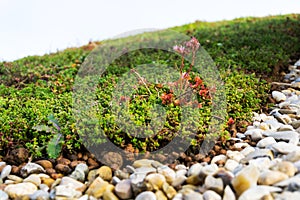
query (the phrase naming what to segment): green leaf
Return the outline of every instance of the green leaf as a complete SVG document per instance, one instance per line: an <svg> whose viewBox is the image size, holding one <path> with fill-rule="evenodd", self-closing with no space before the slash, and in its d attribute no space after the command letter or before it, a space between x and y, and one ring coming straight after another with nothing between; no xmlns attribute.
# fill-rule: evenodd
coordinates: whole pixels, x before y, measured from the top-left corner
<svg viewBox="0 0 300 200"><path fill-rule="evenodd" d="M56 159L59 155L61 151L62 147L62 143L63 139L61 134L55 134L51 140L49 141L47 149L47 152L50 158Z"/></svg>

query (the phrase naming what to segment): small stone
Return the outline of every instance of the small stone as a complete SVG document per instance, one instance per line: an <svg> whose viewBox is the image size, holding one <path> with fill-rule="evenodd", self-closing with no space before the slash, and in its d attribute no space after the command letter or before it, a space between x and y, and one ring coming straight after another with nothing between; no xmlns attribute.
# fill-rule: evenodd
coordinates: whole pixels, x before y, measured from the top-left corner
<svg viewBox="0 0 300 200"><path fill-rule="evenodd" d="M281 172L289 176L289 177L293 177L296 173L297 172L297 168L295 167L293 163L287 161L283 161L271 167L272 170L276 170Z"/></svg>
<svg viewBox="0 0 300 200"><path fill-rule="evenodd" d="M6 192L9 196L12 199L16 199L20 198L20 199L25 196L27 196L33 194L36 190L37 192L37 186L32 183L28 182L26 183L24 183L12 184L5 187L4 192Z"/></svg>
<svg viewBox="0 0 300 200"><path fill-rule="evenodd" d="M15 175L9 175L6 177L10 180L14 181L14 183L19 183L23 182L23 179Z"/></svg>
<svg viewBox="0 0 300 200"><path fill-rule="evenodd" d="M75 172L76 170L81 171L86 175L88 174L89 170L88 166L84 163L79 163L75 168Z"/></svg>
<svg viewBox="0 0 300 200"><path fill-rule="evenodd" d="M42 185L43 184L44 184L48 186L49 187L53 186L51 185L56 181L54 179L50 178L41 178Z"/></svg>
<svg viewBox="0 0 300 200"><path fill-rule="evenodd" d="M86 185L81 182L74 179L70 177L66 177L66 176L62 178L60 184L58 185L68 185L77 190L82 192L86 189Z"/></svg>
<svg viewBox="0 0 300 200"><path fill-rule="evenodd" d="M200 193L194 191L191 191L183 193L183 199L186 200L197 200L195 199L199 200L203 200L203 195Z"/></svg>
<svg viewBox="0 0 300 200"><path fill-rule="evenodd" d="M132 192L131 182L128 178L127 180L123 180L118 183L115 187L115 192L117 196L121 199L128 199L132 198L133 195Z"/></svg>
<svg viewBox="0 0 300 200"><path fill-rule="evenodd" d="M265 138L264 138L258 142L256 146L260 148L264 148L277 142L276 141L273 137L267 137Z"/></svg>
<svg viewBox="0 0 300 200"><path fill-rule="evenodd" d="M55 167L55 169L56 171L65 175L69 174L72 170L68 165L62 164L57 164Z"/></svg>
<svg viewBox="0 0 300 200"><path fill-rule="evenodd" d="M239 162L235 161L237 160L228 159L226 162L224 167L229 171L233 172L235 168L239 165Z"/></svg>
<svg viewBox="0 0 300 200"><path fill-rule="evenodd" d="M284 158L285 161L295 162L300 160L300 150L297 150L293 151L287 154Z"/></svg>
<svg viewBox="0 0 300 200"><path fill-rule="evenodd" d="M187 170L181 169L183 170L177 170L176 173L176 177L180 176L184 176L187 175Z"/></svg>
<svg viewBox="0 0 300 200"><path fill-rule="evenodd" d="M263 135L268 137L272 137L276 140L281 140L289 142L289 143L297 145L299 140L299 134L297 132L293 131L279 131L277 132L267 131L263 133Z"/></svg>
<svg viewBox="0 0 300 200"><path fill-rule="evenodd" d="M36 174L31 174L31 175L24 179L23 182L29 182L35 184L37 186L39 186L41 184L41 180L39 176Z"/></svg>
<svg viewBox="0 0 300 200"><path fill-rule="evenodd" d="M145 181L151 185L152 189L157 190L161 189L163 184L166 182L166 178L162 175L157 173L152 173L154 174L150 174L146 176Z"/></svg>
<svg viewBox="0 0 300 200"><path fill-rule="evenodd" d="M177 187L181 185L186 181L187 177L183 175L179 175L181 176L178 176L173 180L172 185L173 187Z"/></svg>
<svg viewBox="0 0 300 200"><path fill-rule="evenodd" d="M101 177L97 177L92 183L89 187L86 192L86 194L91 195L97 198L98 198L102 197L104 192L106 191L107 187L109 187L109 183L108 182L103 180Z"/></svg>
<svg viewBox="0 0 300 200"><path fill-rule="evenodd" d="M194 185L198 185L203 184L204 180L204 177L201 176L201 177L198 175L193 175L189 176L186 180L186 183L189 184Z"/></svg>
<svg viewBox="0 0 300 200"><path fill-rule="evenodd" d="M151 165L154 161L155 160L141 159L139 160L133 161L135 162L131 165L135 168L144 167L152 167L152 165Z"/></svg>
<svg viewBox="0 0 300 200"><path fill-rule="evenodd" d="M86 194L82 196L77 200L96 200L98 199L94 197Z"/></svg>
<svg viewBox="0 0 300 200"><path fill-rule="evenodd" d="M245 157L252 152L256 151L255 150L255 148L251 146L247 146L249 147L244 148L241 152Z"/></svg>
<svg viewBox="0 0 300 200"><path fill-rule="evenodd" d="M29 162L30 163L28 163L24 166L22 167L20 172L22 177L26 177L30 174L37 173L35 174L44 173L46 172L43 167L37 164Z"/></svg>
<svg viewBox="0 0 300 200"><path fill-rule="evenodd" d="M2 179L2 180L8 176L11 172L12 167L10 166L12 165L6 165L2 170L1 172L0 179Z"/></svg>
<svg viewBox="0 0 300 200"><path fill-rule="evenodd" d="M166 180L170 185L176 177L176 175L175 171L170 168L171 167L165 166L160 166L162 167L158 167L157 170L158 173L163 175L166 179Z"/></svg>
<svg viewBox="0 0 300 200"><path fill-rule="evenodd" d="M223 196L223 200L236 200L236 198L234 193L228 184L225 188Z"/></svg>
<svg viewBox="0 0 300 200"><path fill-rule="evenodd" d="M30 199L33 200L49 200L50 198L50 194L47 192L42 190L38 190L34 192L34 193L30 195Z"/></svg>
<svg viewBox="0 0 300 200"><path fill-rule="evenodd" d="M246 163L253 159L264 157L266 157L270 158L271 161L274 157L272 151L269 149L254 149L256 150L248 154L245 158L241 160L241 163Z"/></svg>
<svg viewBox="0 0 300 200"><path fill-rule="evenodd" d="M70 185L60 185L55 187L55 194L56 196L60 196L65 197L71 199L78 198L83 194L79 191L78 191Z"/></svg>
<svg viewBox="0 0 300 200"><path fill-rule="evenodd" d="M84 182L85 178L85 173L83 171L79 170L75 170L71 173L70 177L74 179L79 181Z"/></svg>
<svg viewBox="0 0 300 200"><path fill-rule="evenodd" d="M241 195L242 193L248 189L253 186L256 186L259 175L259 171L256 167L252 165L248 165L239 172L238 173L233 179L232 181L232 185L237 194L237 195Z"/></svg>
<svg viewBox="0 0 300 200"><path fill-rule="evenodd" d="M298 129L300 126L300 120L295 120L297 121L293 121L292 120L291 125L294 129Z"/></svg>
<svg viewBox="0 0 300 200"><path fill-rule="evenodd" d="M137 200L156 200L156 196L153 192L147 191L141 193L134 199Z"/></svg>
<svg viewBox="0 0 300 200"><path fill-rule="evenodd" d="M234 176L235 175L231 172L227 171L223 169L219 169L217 173L216 173L214 177L217 178L221 178L223 182L223 186L224 184L225 186L230 184Z"/></svg>
<svg viewBox="0 0 300 200"><path fill-rule="evenodd" d="M294 128L290 125L281 125L279 129L278 130L279 132L290 131L294 131Z"/></svg>
<svg viewBox="0 0 300 200"><path fill-rule="evenodd" d="M116 176L122 180L123 179L128 179L130 175L129 173L121 171L122 170L116 170L114 174L116 175L114 176Z"/></svg>
<svg viewBox="0 0 300 200"><path fill-rule="evenodd" d="M123 158L121 154L116 152L103 152L104 156L102 157L101 162L102 162L107 165L107 166L112 167L115 169L119 169L123 164Z"/></svg>
<svg viewBox="0 0 300 200"><path fill-rule="evenodd" d="M277 102L285 101L286 100L286 96L281 92L277 91L273 91L272 94L272 96L275 100Z"/></svg>
<svg viewBox="0 0 300 200"><path fill-rule="evenodd" d="M278 199L279 200L288 200L286 199L291 200L299 200L300 198L300 193L299 191L295 192L284 191L283 193L276 195L276 200Z"/></svg>
<svg viewBox="0 0 300 200"><path fill-rule="evenodd" d="M63 165L70 165L71 161L68 159L63 157L59 157L58 159L57 157L57 163Z"/></svg>
<svg viewBox="0 0 300 200"><path fill-rule="evenodd" d="M194 175L198 175L201 171L201 169L204 167L199 163L195 163L197 164L193 164L189 169L188 172L188 176Z"/></svg>
<svg viewBox="0 0 300 200"><path fill-rule="evenodd" d="M167 200L169 199L165 196L164 192L163 192L160 190L159 190L155 192L156 198L158 200Z"/></svg>
<svg viewBox="0 0 300 200"><path fill-rule="evenodd" d="M0 191L0 200L8 200L9 198L8 194L5 192L1 190Z"/></svg>
<svg viewBox="0 0 300 200"><path fill-rule="evenodd" d="M203 200L222 200L222 198L219 194L214 191L210 190L207 190L207 191L203 193Z"/></svg>
<svg viewBox="0 0 300 200"><path fill-rule="evenodd" d="M256 166L260 171L264 171L268 169L269 169L269 168L271 165L271 160L269 158L265 157L263 157L259 158L253 159L249 161L249 164Z"/></svg>
<svg viewBox="0 0 300 200"><path fill-rule="evenodd" d="M171 199L177 194L176 189L175 191L174 187L171 186L167 183L163 183L162 189L165 193L168 198Z"/></svg>
<svg viewBox="0 0 300 200"><path fill-rule="evenodd" d="M228 150L226 155L227 155L228 158L234 160L238 162L245 157L242 153L238 151L234 151Z"/></svg>
<svg viewBox="0 0 300 200"><path fill-rule="evenodd" d="M238 200L248 200L257 199L261 199L265 196L268 195L273 192L279 192L283 191L281 189L277 187L267 186L254 186L250 188L243 193L242 194L239 198Z"/></svg>
<svg viewBox="0 0 300 200"><path fill-rule="evenodd" d="M277 152L283 154L287 154L292 152L295 151L299 150L300 148L293 144L284 142L280 142L276 143L272 145L272 149L273 149Z"/></svg>
<svg viewBox="0 0 300 200"><path fill-rule="evenodd" d="M38 160L40 161L36 161L35 163L41 166L45 169L53 168L53 164L48 160Z"/></svg>
<svg viewBox="0 0 300 200"><path fill-rule="evenodd" d="M106 166L103 166L99 168L97 172L102 179L106 181L110 181L112 178L112 171L110 167Z"/></svg>
<svg viewBox="0 0 300 200"><path fill-rule="evenodd" d="M220 194L222 193L223 189L224 185L223 187L223 182L221 178L214 178L214 177L210 175L205 178L205 188L206 188L210 190L212 190Z"/></svg>
<svg viewBox="0 0 300 200"><path fill-rule="evenodd" d="M244 148L248 146L249 146L249 144L244 142L238 142L240 143L236 143L232 146L234 146L234 148L239 149Z"/></svg>
<svg viewBox="0 0 300 200"><path fill-rule="evenodd" d="M96 169L89 171L87 178L88 181L91 182L95 180L98 175L98 170Z"/></svg>
<svg viewBox="0 0 300 200"><path fill-rule="evenodd" d="M200 174L207 176L210 175L215 175L213 174L217 173L218 169L218 166L215 164L209 164L211 165L207 165L202 168Z"/></svg>
<svg viewBox="0 0 300 200"><path fill-rule="evenodd" d="M131 172L133 173L137 172L138 173L143 173L147 174L152 173L156 173L157 171L157 169L152 167L142 167L135 169L133 167L131 167L135 170Z"/></svg>
<svg viewBox="0 0 300 200"><path fill-rule="evenodd" d="M260 174L258 180L258 184L263 185L274 185L274 184L279 182L283 180L285 180L289 177L287 175L283 173L278 171L274 171L268 170L269 171L265 171Z"/></svg>
<svg viewBox="0 0 300 200"><path fill-rule="evenodd" d="M226 156L221 154L222 155L218 155L214 157L213 158L211 161L212 164L214 164L220 161L223 161L225 163L227 159L227 157Z"/></svg>

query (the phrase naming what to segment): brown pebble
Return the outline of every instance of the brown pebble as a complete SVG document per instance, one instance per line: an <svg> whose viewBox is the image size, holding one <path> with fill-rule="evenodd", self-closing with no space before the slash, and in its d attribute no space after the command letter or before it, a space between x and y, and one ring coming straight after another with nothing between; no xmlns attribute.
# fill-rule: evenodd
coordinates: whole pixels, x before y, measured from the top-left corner
<svg viewBox="0 0 300 200"><path fill-rule="evenodd" d="M84 154L82 158L84 161L87 161L89 157L87 154Z"/></svg>
<svg viewBox="0 0 300 200"><path fill-rule="evenodd" d="M58 158L57 161L58 164L67 165L68 165L72 162L68 159L64 158L60 157L62 158Z"/></svg>
<svg viewBox="0 0 300 200"><path fill-rule="evenodd" d="M55 180L59 178L62 178L64 175L60 173L54 173L50 175L52 179L53 178Z"/></svg>
<svg viewBox="0 0 300 200"><path fill-rule="evenodd" d="M53 164L48 160L38 160L40 161L36 161L35 163L41 165L44 169L53 168Z"/></svg>
<svg viewBox="0 0 300 200"><path fill-rule="evenodd" d="M82 159L83 156L81 152L80 151L77 155L78 159Z"/></svg>
<svg viewBox="0 0 300 200"><path fill-rule="evenodd" d="M78 164L83 163L85 164L86 162L85 161L81 161L75 160L76 161L72 161L69 166L73 169L78 165Z"/></svg>
<svg viewBox="0 0 300 200"><path fill-rule="evenodd" d="M87 161L88 165L89 165L89 169L94 169L98 167L99 167L99 163L93 159L91 158L90 157Z"/></svg>
<svg viewBox="0 0 300 200"><path fill-rule="evenodd" d="M205 155L198 153L200 154L195 155L194 158L196 161L199 161L205 158Z"/></svg>
<svg viewBox="0 0 300 200"><path fill-rule="evenodd" d="M220 152L220 154L226 155L227 151L225 149L221 149Z"/></svg>
<svg viewBox="0 0 300 200"><path fill-rule="evenodd" d="M202 162L207 162L208 164L211 160L212 159L208 156L206 157L203 159L202 158Z"/></svg>
<svg viewBox="0 0 300 200"><path fill-rule="evenodd" d="M58 172L62 173L66 175L70 173L72 170L71 169L68 165L58 164L55 166L55 170Z"/></svg>
<svg viewBox="0 0 300 200"><path fill-rule="evenodd" d="M47 168L46 171L46 173L50 175L50 174L55 173L56 173L56 170L52 168Z"/></svg>
<svg viewBox="0 0 300 200"><path fill-rule="evenodd" d="M17 166L13 165L11 170L11 174L19 174L21 169L23 165L19 166Z"/></svg>
<svg viewBox="0 0 300 200"><path fill-rule="evenodd" d="M41 180L43 184L46 184L50 189L51 187L51 186L54 182L55 180L51 178L49 178L41 177Z"/></svg>

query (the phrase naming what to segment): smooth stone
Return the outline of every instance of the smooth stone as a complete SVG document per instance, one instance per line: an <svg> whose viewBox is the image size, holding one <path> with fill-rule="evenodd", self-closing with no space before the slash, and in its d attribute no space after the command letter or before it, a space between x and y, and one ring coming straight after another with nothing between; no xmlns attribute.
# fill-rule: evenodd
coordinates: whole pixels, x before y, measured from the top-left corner
<svg viewBox="0 0 300 200"><path fill-rule="evenodd" d="M23 180L23 182L30 182L36 185L37 186L39 186L41 184L41 180L39 176L36 174L32 174L28 176L28 177Z"/></svg>
<svg viewBox="0 0 300 200"><path fill-rule="evenodd" d="M238 162L242 159L246 157L242 154L242 153L238 151L234 151L228 150L226 154L226 156L230 159L234 160Z"/></svg>
<svg viewBox="0 0 300 200"><path fill-rule="evenodd" d="M233 146L233 147L238 149L247 147L248 145L249 147L249 144L244 142L238 142L240 143L235 143ZM222 154L221 153L221 155L222 155Z"/></svg>
<svg viewBox="0 0 300 200"><path fill-rule="evenodd" d="M293 177L297 172L297 169L292 162L285 161L281 161L283 162L280 162L271 167L270 169L279 171L289 176L289 177Z"/></svg>
<svg viewBox="0 0 300 200"><path fill-rule="evenodd" d="M203 200L203 195L201 193L193 191L186 193L183 194L182 199L185 200Z"/></svg>
<svg viewBox="0 0 300 200"><path fill-rule="evenodd" d="M246 136L242 133L238 133L237 132L236 137L240 139L244 139Z"/></svg>
<svg viewBox="0 0 300 200"><path fill-rule="evenodd" d="M297 121L293 121L292 120L291 125L294 129L296 129L300 127L300 120L295 120Z"/></svg>
<svg viewBox="0 0 300 200"><path fill-rule="evenodd" d="M97 169L92 169L94 170L90 170L87 176L87 180L90 182L94 181L97 177L98 175L97 171L99 170ZM117 169L116 173L117 175L117 171L118 171Z"/></svg>
<svg viewBox="0 0 300 200"><path fill-rule="evenodd" d="M31 200L49 200L50 198L50 194L47 192L42 190L38 190L36 191L32 194L29 196Z"/></svg>
<svg viewBox="0 0 300 200"><path fill-rule="evenodd" d="M46 173L45 169L41 166L35 163L32 163L30 162L28 163L24 166L21 168L20 173L22 177L26 177L30 174L34 174L35 173L37 174L42 173Z"/></svg>
<svg viewBox="0 0 300 200"><path fill-rule="evenodd" d="M188 172L188 176L197 175L201 172L201 170L203 167L204 166L199 163L195 163L197 164L193 164L189 169Z"/></svg>
<svg viewBox="0 0 300 200"><path fill-rule="evenodd" d="M228 159L226 162L224 167L226 168L224 169L228 169L226 170L233 172L231 171L235 171L234 170L238 165L239 167L239 162L235 161L237 160Z"/></svg>
<svg viewBox="0 0 300 200"><path fill-rule="evenodd" d="M271 129L270 128L270 127L267 123L263 122L261 123L260 123L259 127L258 125L259 129L260 129L264 131Z"/></svg>
<svg viewBox="0 0 300 200"><path fill-rule="evenodd" d="M282 187L286 187L291 184L295 184L300 183L300 177L291 177L291 178L284 180L275 184L275 186Z"/></svg>
<svg viewBox="0 0 300 200"><path fill-rule="evenodd" d="M171 186L167 183L165 183L162 185L162 189L166 195L168 199L172 199L177 193L178 192L174 189L175 188Z"/></svg>
<svg viewBox="0 0 300 200"><path fill-rule="evenodd" d="M239 171L233 179L232 181L232 185L238 196L251 187L255 186L257 185L257 181L259 177L259 172L258 168L252 165L249 165L245 167L240 171Z"/></svg>
<svg viewBox="0 0 300 200"><path fill-rule="evenodd" d="M7 165L2 169L0 177L0 179L4 180L3 179L5 178L11 173L12 167L11 165Z"/></svg>
<svg viewBox="0 0 300 200"><path fill-rule="evenodd" d="M46 184L40 184L39 187L39 189L44 191L47 192L50 190L50 186L49 188Z"/></svg>
<svg viewBox="0 0 300 200"><path fill-rule="evenodd" d="M134 170L133 174L135 172L139 173L143 173L147 174L152 173L156 173L157 171L157 169L152 167L142 167L138 168L134 169Z"/></svg>
<svg viewBox="0 0 300 200"><path fill-rule="evenodd" d="M206 189L212 190L220 194L222 193L224 187L223 182L221 178L214 178L213 176L209 175L205 178L205 180L204 184Z"/></svg>
<svg viewBox="0 0 300 200"><path fill-rule="evenodd" d="M277 102L285 101L286 100L286 96L281 92L277 91L272 91L272 96L275 100Z"/></svg>
<svg viewBox="0 0 300 200"><path fill-rule="evenodd" d="M216 164L210 164L205 166L201 169L200 175L201 174L206 176L211 175L212 175L216 174L219 168L218 167Z"/></svg>
<svg viewBox="0 0 300 200"><path fill-rule="evenodd" d="M131 184L133 193L135 194L133 195L136 195L143 191L144 191L148 188L147 187L144 181L144 180L146 176L144 173L135 173L131 175L130 176Z"/></svg>
<svg viewBox="0 0 300 200"><path fill-rule="evenodd" d="M36 161L35 163L41 166L45 169L48 169L53 168L53 164L48 160L38 160L40 161Z"/></svg>
<svg viewBox="0 0 300 200"><path fill-rule="evenodd" d="M267 137L265 138L264 138L257 143L256 146L260 148L264 148L277 142L276 141L273 137Z"/></svg>
<svg viewBox="0 0 300 200"><path fill-rule="evenodd" d="M85 178L85 173L83 171L79 170L76 170L72 172L70 176L72 178L79 181L84 182Z"/></svg>
<svg viewBox="0 0 300 200"><path fill-rule="evenodd" d="M96 200L98 199L94 197L86 194L77 199L80 200Z"/></svg>
<svg viewBox="0 0 300 200"><path fill-rule="evenodd" d="M300 147L297 147L296 145L289 143L283 142L279 142L274 144L270 147L273 149L277 152L283 154L287 154L300 149Z"/></svg>
<svg viewBox="0 0 300 200"><path fill-rule="evenodd" d="M9 175L8 174L7 179L14 181L14 183L19 183L23 182L23 179L15 175Z"/></svg>
<svg viewBox="0 0 300 200"><path fill-rule="evenodd" d="M295 161L294 165L297 169L298 172L300 172L300 160L296 162Z"/></svg>
<svg viewBox="0 0 300 200"><path fill-rule="evenodd" d="M277 131L281 132L288 131L294 131L294 130L293 126L289 125L281 125L279 129Z"/></svg>
<svg viewBox="0 0 300 200"><path fill-rule="evenodd" d="M69 185L60 185L55 187L55 194L56 196L60 196L68 198L80 198L78 197L82 196L82 193L71 186Z"/></svg>
<svg viewBox="0 0 300 200"><path fill-rule="evenodd" d="M204 192L203 195L203 200L222 200L222 198L219 194L214 191L210 190L208 190Z"/></svg>
<svg viewBox="0 0 300 200"><path fill-rule="evenodd" d="M183 176L187 175L187 170L181 169L183 170L178 170L174 173L176 173L176 175L175 180L176 178L176 177Z"/></svg>
<svg viewBox="0 0 300 200"><path fill-rule="evenodd" d="M260 170L258 171L263 171L269 169L269 168L271 165L271 160L269 158L265 157L263 157L259 158L253 159L249 161L249 164L251 164L255 166Z"/></svg>
<svg viewBox="0 0 300 200"><path fill-rule="evenodd" d="M287 124L286 125L291 123L292 121L290 116L285 114L282 115L279 113L275 114L274 116L278 121L279 122L283 124Z"/></svg>
<svg viewBox="0 0 300 200"><path fill-rule="evenodd" d="M128 199L132 198L133 195L132 190L131 183L130 179L126 179L128 180L123 180L118 183L115 187L115 192L117 196L121 199Z"/></svg>
<svg viewBox="0 0 300 200"><path fill-rule="evenodd" d="M121 181L118 177L114 176L112 178L112 184L115 185L116 185Z"/></svg>
<svg viewBox="0 0 300 200"><path fill-rule="evenodd" d="M224 155L222 154L220 155L214 156L211 161L211 164L214 164L218 162L223 161L225 163L227 159L228 158Z"/></svg>
<svg viewBox="0 0 300 200"><path fill-rule="evenodd" d="M188 169L185 165L181 164L177 165L176 164L175 169L176 171L181 170L187 170Z"/></svg>
<svg viewBox="0 0 300 200"><path fill-rule="evenodd" d="M230 187L231 186L227 185L224 190L223 199L224 200L236 200L235 194L234 193Z"/></svg>
<svg viewBox="0 0 300 200"><path fill-rule="evenodd" d="M152 167L152 162L153 164L154 160L142 159L134 161L135 162L131 165L135 168L146 167Z"/></svg>
<svg viewBox="0 0 300 200"><path fill-rule="evenodd" d="M99 198L103 196L103 194L108 187L109 187L109 183L108 182L103 180L101 177L97 177L92 183L89 187L85 193L89 195L91 195L97 198Z"/></svg>
<svg viewBox="0 0 300 200"><path fill-rule="evenodd" d="M42 176L41 180L42 184L44 184L48 186L49 187L53 186L51 185L56 181L54 179L50 178L43 178Z"/></svg>
<svg viewBox="0 0 300 200"><path fill-rule="evenodd" d="M163 184L166 182L166 178L161 174L155 173L151 174L150 174L145 177L145 181L149 184L150 184L151 188L155 190L159 190L161 189Z"/></svg>
<svg viewBox="0 0 300 200"><path fill-rule="evenodd" d="M77 189L75 190L82 191L82 192L86 189L86 185L85 184L70 177L65 176L65 177L62 178L59 185L67 185L72 186L70 187Z"/></svg>
<svg viewBox="0 0 300 200"><path fill-rule="evenodd" d="M269 160L273 160L274 156L272 151L269 149L254 149L256 150L248 154L245 158L241 160L241 163L246 163L253 159L259 158L262 157L267 157L271 159Z"/></svg>
<svg viewBox="0 0 300 200"><path fill-rule="evenodd" d="M130 176L130 174L121 170L116 170L114 174L114 175L122 180L124 179L128 179Z"/></svg>
<svg viewBox="0 0 300 200"><path fill-rule="evenodd" d="M137 200L157 200L156 197L156 195L152 192L150 191L146 191L141 193L134 199Z"/></svg>
<svg viewBox="0 0 300 200"><path fill-rule="evenodd" d="M186 181L187 177L183 175L179 175L181 176L178 176L173 180L172 185L173 187L177 187L181 185Z"/></svg>
<svg viewBox="0 0 300 200"><path fill-rule="evenodd" d="M174 170L167 166L160 166L162 167L158 167L157 170L158 173L163 175L166 179L166 180L170 185L176 177L176 172Z"/></svg>
<svg viewBox="0 0 300 200"><path fill-rule="evenodd" d="M263 172L259 175L258 182L259 185L274 185L274 184L284 180L288 179L288 177L287 175L283 173L278 171L274 171L268 170Z"/></svg>
<svg viewBox="0 0 300 200"><path fill-rule="evenodd" d="M249 136L253 137L252 136L253 134L257 135L261 135L263 131L264 130L257 128L253 128L255 129L250 129L245 132L244 135Z"/></svg>
<svg viewBox="0 0 300 200"><path fill-rule="evenodd" d="M294 131L282 131L274 132L270 131L266 131L262 134L267 137L272 137L276 140L281 140L288 141L289 143L297 145L299 141L299 133L298 133Z"/></svg>
<svg viewBox="0 0 300 200"><path fill-rule="evenodd" d="M110 167L106 166L103 166L99 168L97 172L102 179L106 181L110 181L112 178L112 169Z"/></svg>
<svg viewBox="0 0 300 200"><path fill-rule="evenodd" d="M0 200L8 200L9 198L8 194L5 192L1 190L0 191Z"/></svg>
<svg viewBox="0 0 300 200"><path fill-rule="evenodd" d="M252 152L256 151L255 150L255 148L251 146L247 146L249 147L244 148L241 152L245 157Z"/></svg>
<svg viewBox="0 0 300 200"><path fill-rule="evenodd" d="M5 187L4 192L6 192L12 200L13 199L22 198L22 197L27 196L33 194L36 190L37 192L37 186L32 183L28 182L26 183L24 183L12 184Z"/></svg>
<svg viewBox="0 0 300 200"><path fill-rule="evenodd" d="M172 200L183 200L183 194L181 193L177 193ZM201 198L200 200L202 200Z"/></svg>
<svg viewBox="0 0 300 200"><path fill-rule="evenodd" d="M84 163L79 163L75 168L75 172L76 170L84 172L85 175L87 175L89 171L89 170L88 166Z"/></svg>
<svg viewBox="0 0 300 200"><path fill-rule="evenodd" d="M296 162L300 160L300 149L299 149L295 151L293 151L284 156L284 159L285 161Z"/></svg>
<svg viewBox="0 0 300 200"><path fill-rule="evenodd" d="M269 125L271 130L276 131L279 129L282 124L280 123L275 119L270 119L272 120L268 120L264 122Z"/></svg>
<svg viewBox="0 0 300 200"><path fill-rule="evenodd" d="M238 200L247 200L262 199L263 197L268 195L273 192L281 192L282 190L281 188L269 186L254 186L245 191L241 196L239 196Z"/></svg>
<svg viewBox="0 0 300 200"><path fill-rule="evenodd" d="M156 199L161 200L168 200L168 199L165 194L165 193L160 190L159 190L155 192L156 198Z"/></svg>

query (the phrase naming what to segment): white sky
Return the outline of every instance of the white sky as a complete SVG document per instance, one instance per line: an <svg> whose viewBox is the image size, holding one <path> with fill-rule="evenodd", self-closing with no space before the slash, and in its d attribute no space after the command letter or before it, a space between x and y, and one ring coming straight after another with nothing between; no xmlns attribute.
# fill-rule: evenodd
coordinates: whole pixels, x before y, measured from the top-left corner
<svg viewBox="0 0 300 200"><path fill-rule="evenodd" d="M300 13L300 0L105 0L0 0L0 61L10 61L30 55L41 55L70 47L79 46L86 44L90 41L106 39L111 38L122 33L139 29L158 28L158 29L181 25L193 22L197 20L210 21L216 21L248 16L265 16L279 14Z"/></svg>

